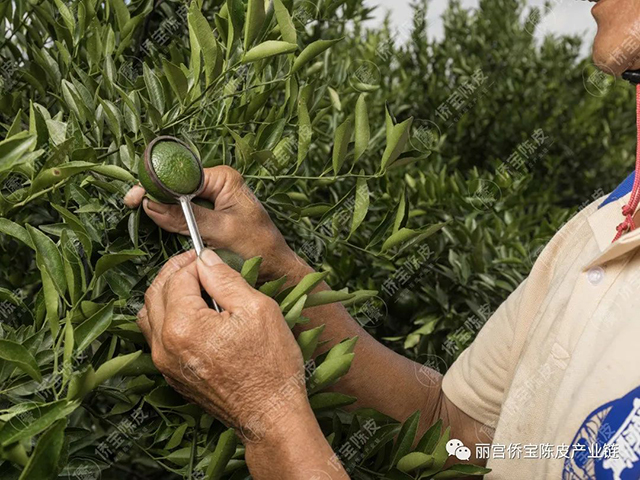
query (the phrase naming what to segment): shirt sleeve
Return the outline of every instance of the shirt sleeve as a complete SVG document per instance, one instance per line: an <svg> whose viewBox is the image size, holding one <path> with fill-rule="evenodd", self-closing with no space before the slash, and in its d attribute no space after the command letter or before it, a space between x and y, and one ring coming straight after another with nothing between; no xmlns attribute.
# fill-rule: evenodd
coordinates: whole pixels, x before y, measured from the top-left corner
<svg viewBox="0 0 640 480"><path fill-rule="evenodd" d="M444 376L442 388L448 399L464 412L479 422L492 427L496 426L506 390L511 383L513 350L515 339L515 331L514 324L522 295L528 281L526 279L494 313L480 331L471 346L464 350Z"/></svg>

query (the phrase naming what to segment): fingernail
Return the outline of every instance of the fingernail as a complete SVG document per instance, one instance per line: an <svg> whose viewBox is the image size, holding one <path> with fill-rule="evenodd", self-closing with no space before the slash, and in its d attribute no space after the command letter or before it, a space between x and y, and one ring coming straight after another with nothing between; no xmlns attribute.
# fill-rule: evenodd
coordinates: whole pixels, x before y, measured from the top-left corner
<svg viewBox="0 0 640 480"><path fill-rule="evenodd" d="M167 205L158 203L148 200L147 201L146 206L150 210L160 214L163 214L168 212L169 208Z"/></svg>
<svg viewBox="0 0 640 480"><path fill-rule="evenodd" d="M222 259L213 251L208 249L204 249L201 253L199 257L204 264L208 266L212 266L223 263Z"/></svg>

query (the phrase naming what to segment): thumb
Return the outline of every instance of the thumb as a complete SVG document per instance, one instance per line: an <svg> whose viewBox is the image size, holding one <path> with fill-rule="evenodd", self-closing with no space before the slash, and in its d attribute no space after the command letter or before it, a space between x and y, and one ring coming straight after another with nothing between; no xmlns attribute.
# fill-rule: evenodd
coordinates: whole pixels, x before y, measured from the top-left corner
<svg viewBox="0 0 640 480"><path fill-rule="evenodd" d="M236 199L237 191L241 189L244 183L242 175L238 171L228 166L221 165L204 169L204 180L202 190L198 193L198 197L211 201L216 205L216 209L223 210L234 205Z"/></svg>
<svg viewBox="0 0 640 480"><path fill-rule="evenodd" d="M222 308L233 313L242 309L252 302L258 294L242 277L239 273L224 263L220 257L213 251L206 249L200 255L196 263L200 282L206 291Z"/></svg>

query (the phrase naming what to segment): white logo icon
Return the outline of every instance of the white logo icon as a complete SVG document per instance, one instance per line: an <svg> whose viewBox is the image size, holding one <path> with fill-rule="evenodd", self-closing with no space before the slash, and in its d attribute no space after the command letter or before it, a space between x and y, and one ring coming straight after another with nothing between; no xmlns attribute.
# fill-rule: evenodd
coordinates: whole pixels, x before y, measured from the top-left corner
<svg viewBox="0 0 640 480"><path fill-rule="evenodd" d="M454 455L458 460L465 461L469 460L471 456L471 450L463 444L460 440L456 439L451 439L446 445L446 450L449 455L450 456Z"/></svg>

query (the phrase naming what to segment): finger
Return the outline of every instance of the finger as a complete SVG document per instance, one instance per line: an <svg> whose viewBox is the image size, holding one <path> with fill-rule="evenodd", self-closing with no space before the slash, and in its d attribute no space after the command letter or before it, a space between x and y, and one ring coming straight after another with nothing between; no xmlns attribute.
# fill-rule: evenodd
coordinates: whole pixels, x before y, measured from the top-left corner
<svg viewBox="0 0 640 480"><path fill-rule="evenodd" d="M145 304L149 321L150 329L154 335L158 335L162 330L165 315L164 300L164 285L172 275L186 265L194 262L196 255L194 251L188 251L188 252L172 257L162 268L145 294Z"/></svg>
<svg viewBox="0 0 640 480"><path fill-rule="evenodd" d="M185 266L173 274L166 284L164 300L164 304L166 313L162 333L163 344L171 343L176 344L185 339L192 342L194 337L201 338L203 329L207 329L202 323L218 314L209 309L201 294L201 287L195 262ZM206 315L199 314L202 310Z"/></svg>
<svg viewBox="0 0 640 480"><path fill-rule="evenodd" d="M200 282L209 295L223 308L232 313L237 312L247 305L248 302L258 295L257 291L252 288L242 277L240 274L224 263L216 253L211 250L206 250L201 253L199 258L196 262L198 275Z"/></svg>
<svg viewBox="0 0 640 480"><path fill-rule="evenodd" d="M140 185L136 185L129 190L125 196L123 200L125 205L130 208L135 208L139 206L143 199L146 192L144 188Z"/></svg>
<svg viewBox="0 0 640 480"><path fill-rule="evenodd" d="M170 232L184 234L188 232L185 218L179 205L172 205L154 202L146 198L143 202L143 207L148 216L159 226L163 229Z"/></svg>
<svg viewBox="0 0 640 480"><path fill-rule="evenodd" d="M223 210L227 207L232 205L233 198L237 190L241 188L244 183L242 176L239 172L232 168L224 165L204 169L204 181L202 191L197 195L212 202L216 205L216 210Z"/></svg>

